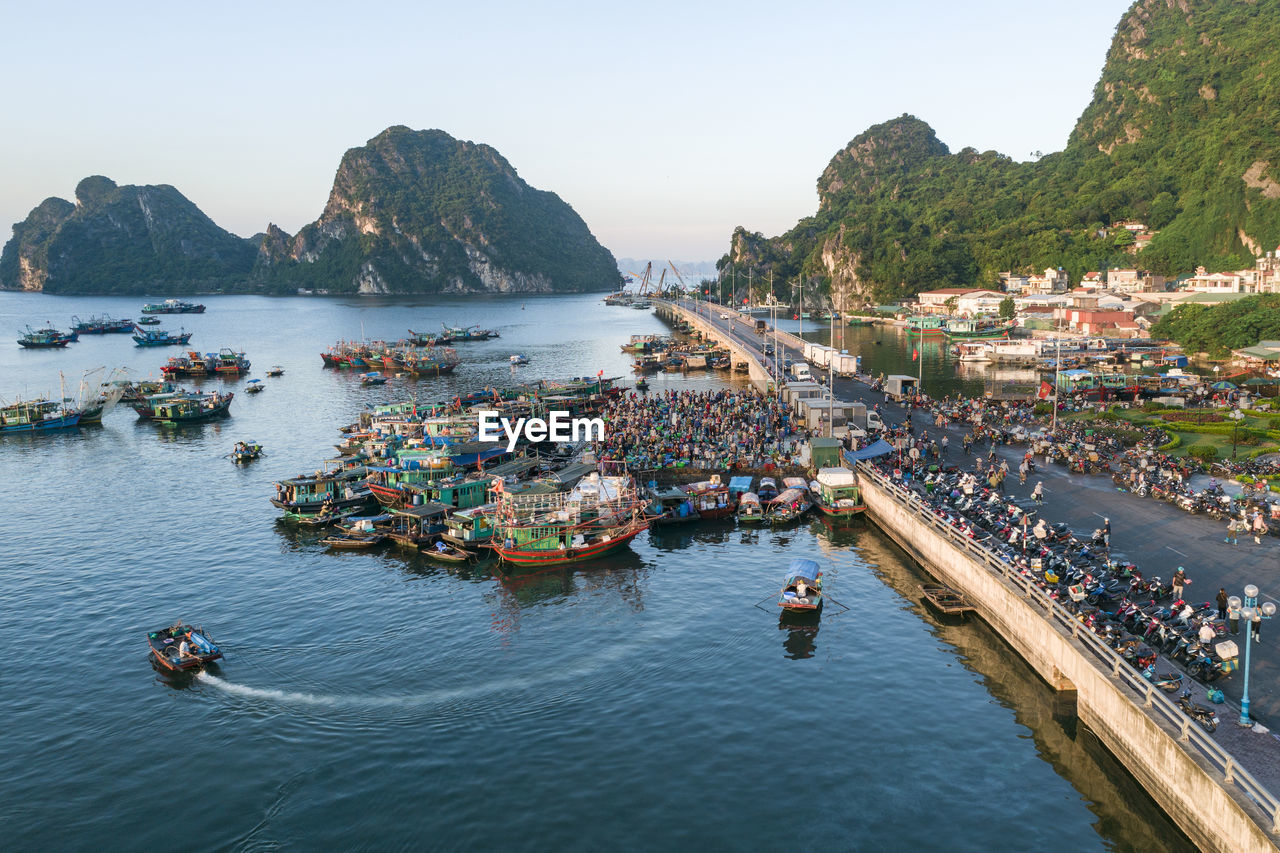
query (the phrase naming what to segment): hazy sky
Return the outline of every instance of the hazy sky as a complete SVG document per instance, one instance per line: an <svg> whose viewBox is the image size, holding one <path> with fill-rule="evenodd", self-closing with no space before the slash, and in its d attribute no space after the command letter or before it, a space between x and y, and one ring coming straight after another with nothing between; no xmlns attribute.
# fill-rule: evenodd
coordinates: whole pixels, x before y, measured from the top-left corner
<svg viewBox="0 0 1280 853"><path fill-rule="evenodd" d="M909 112L929 122L950 148L994 149L1019 159L1062 148L1091 92L1127 0L1079 0L1051 5L1023 0L791 2L448 2L74 3L5 3L0 16L0 69L5 89L0 137L0 237L48 195L70 198L81 177L102 173L121 183L172 183L223 227L247 237L273 221L291 233L321 213L341 154L393 124L439 129L498 149L531 185L560 194L615 255L696 260L719 258L735 225L776 235L816 209L815 181L833 154L870 125Z"/></svg>

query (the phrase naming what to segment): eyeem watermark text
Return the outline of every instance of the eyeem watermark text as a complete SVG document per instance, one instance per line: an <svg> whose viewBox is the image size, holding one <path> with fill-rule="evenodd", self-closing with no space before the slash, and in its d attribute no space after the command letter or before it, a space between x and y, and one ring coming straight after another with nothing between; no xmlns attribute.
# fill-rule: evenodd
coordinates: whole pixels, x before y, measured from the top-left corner
<svg viewBox="0 0 1280 853"><path fill-rule="evenodd" d="M507 441L506 450L513 453L521 435L530 443L548 440L562 442L585 440L603 441L605 434L605 424L602 418L575 418L567 411L552 411L546 419L537 417L516 419L515 424L495 410L479 410L478 415L479 441L499 441L505 434Z"/></svg>

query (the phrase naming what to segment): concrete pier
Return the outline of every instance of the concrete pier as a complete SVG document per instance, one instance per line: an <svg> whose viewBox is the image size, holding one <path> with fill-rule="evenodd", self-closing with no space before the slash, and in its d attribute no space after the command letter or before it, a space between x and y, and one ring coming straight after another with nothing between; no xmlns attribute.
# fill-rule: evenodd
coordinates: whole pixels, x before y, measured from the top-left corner
<svg viewBox="0 0 1280 853"><path fill-rule="evenodd" d="M986 550L934 517L918 499L863 463L858 470L869 518L931 574L965 594L983 618L1055 689L1074 699L1079 718L1101 739L1176 823L1201 849L1219 851L1275 851L1280 837L1280 802L1160 691L1058 604Z"/></svg>

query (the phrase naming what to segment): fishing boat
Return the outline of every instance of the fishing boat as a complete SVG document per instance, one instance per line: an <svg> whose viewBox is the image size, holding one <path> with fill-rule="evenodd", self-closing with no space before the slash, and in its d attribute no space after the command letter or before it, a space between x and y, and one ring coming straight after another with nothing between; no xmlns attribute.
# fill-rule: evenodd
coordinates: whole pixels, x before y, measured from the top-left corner
<svg viewBox="0 0 1280 853"><path fill-rule="evenodd" d="M250 379L246 384L245 389L246 394L255 394L260 393L266 388L261 379Z"/></svg>
<svg viewBox="0 0 1280 853"><path fill-rule="evenodd" d="M266 373L267 376L272 378L284 375L284 368L278 365L274 365Z"/></svg>
<svg viewBox="0 0 1280 853"><path fill-rule="evenodd" d="M167 330L157 329L144 329L136 326L133 338L137 346L149 347L154 346L183 345L188 344L193 333L186 333L184 329L175 335Z"/></svg>
<svg viewBox="0 0 1280 853"><path fill-rule="evenodd" d="M784 615L807 616L815 616L820 614L823 606L822 585L822 571L817 562L811 559L797 558L791 561L777 602Z"/></svg>
<svg viewBox="0 0 1280 853"><path fill-rule="evenodd" d="M77 334L100 335L118 333L132 333L134 326L132 319L112 319L108 314L101 317L92 316L87 320L82 320L77 316L72 317L72 330Z"/></svg>
<svg viewBox="0 0 1280 853"><path fill-rule="evenodd" d="M698 482L683 487L695 512L704 520L713 520L727 517L733 514L734 509L730 497L728 485L723 483L719 475L712 475L710 480Z"/></svg>
<svg viewBox="0 0 1280 853"><path fill-rule="evenodd" d="M525 365L529 364L529 359L522 354L512 354L509 360L512 365Z"/></svg>
<svg viewBox="0 0 1280 853"><path fill-rule="evenodd" d="M355 550L371 548L387 540L387 534L379 531L370 531L368 532L335 532L320 540L320 544L335 550Z"/></svg>
<svg viewBox="0 0 1280 853"><path fill-rule="evenodd" d="M215 392L207 395L185 395L158 402L153 408L152 420L162 423L171 424L198 423L228 416L234 393Z"/></svg>
<svg viewBox="0 0 1280 853"><path fill-rule="evenodd" d="M149 303L143 306L142 313L150 315L161 314L204 313L206 309L203 304L197 304L174 299L168 299L160 303Z"/></svg>
<svg viewBox="0 0 1280 853"><path fill-rule="evenodd" d="M640 377L635 383L634 388L641 391L646 391L650 387L648 381L644 377Z"/></svg>
<svg viewBox="0 0 1280 853"><path fill-rule="evenodd" d="M676 487L659 488L656 484L651 484L648 489L650 501L646 509L646 516L650 525L659 526L693 522L699 520L699 515L694 508L689 496L683 489Z"/></svg>
<svg viewBox="0 0 1280 853"><path fill-rule="evenodd" d="M351 508L344 510L325 513L309 516L296 516L292 520L303 526L318 528L338 524L356 515L362 509L356 508Z"/></svg>
<svg viewBox="0 0 1280 853"><path fill-rule="evenodd" d="M823 515L841 518L848 518L860 514L866 510L854 472L844 467L820 468L810 490L814 507Z"/></svg>
<svg viewBox="0 0 1280 853"><path fill-rule="evenodd" d="M422 553L432 559L445 562L458 563L469 562L477 558L475 554L441 539L422 549Z"/></svg>
<svg viewBox="0 0 1280 853"><path fill-rule="evenodd" d="M76 333L65 333L55 329L49 328L33 330L27 325L26 332L16 341L21 347L36 349L63 348L78 338Z"/></svg>
<svg viewBox="0 0 1280 853"><path fill-rule="evenodd" d="M170 627L147 633L147 638L150 651L159 664L173 671L183 671L197 669L223 657L221 650L210 639L203 629L179 622Z"/></svg>
<svg viewBox="0 0 1280 853"><path fill-rule="evenodd" d="M141 316L135 323L135 325L146 326L160 325L161 321L158 317L152 316Z"/></svg>
<svg viewBox="0 0 1280 853"><path fill-rule="evenodd" d="M487 545L491 542L494 530L492 520L492 516L498 506L494 503L488 503L475 507L456 510L449 513L446 519L446 530L440 535L444 540L461 548L474 550Z"/></svg>
<svg viewBox="0 0 1280 853"><path fill-rule="evenodd" d="M499 337L497 330L482 329L478 326L460 327L451 327L446 324L442 324L443 334L437 339L442 343L464 342L480 340L486 340Z"/></svg>
<svg viewBox="0 0 1280 853"><path fill-rule="evenodd" d="M768 502L768 508L764 519L771 525L778 526L793 522L805 514L812 506L807 487L788 487L774 499Z"/></svg>
<svg viewBox="0 0 1280 853"><path fill-rule="evenodd" d="M912 316L907 319L906 330L909 334L924 337L942 337L945 333L942 319L935 316Z"/></svg>
<svg viewBox="0 0 1280 853"><path fill-rule="evenodd" d="M361 385L367 387L372 386L385 385L387 381L387 377L376 371L361 374Z"/></svg>
<svg viewBox="0 0 1280 853"><path fill-rule="evenodd" d="M0 433L39 433L74 428L79 424L82 414L80 410L68 407L64 403L42 399L27 401L18 401L0 407Z"/></svg>
<svg viewBox="0 0 1280 853"><path fill-rule="evenodd" d="M866 317L853 315L847 318L846 321L846 325L853 327L873 326L873 319Z"/></svg>
<svg viewBox="0 0 1280 853"><path fill-rule="evenodd" d="M387 516L389 520L386 530L389 536L396 544L416 550L424 549L437 540L444 529L444 523L450 508L433 500L422 504L417 504L390 510Z"/></svg>
<svg viewBox="0 0 1280 853"><path fill-rule="evenodd" d="M736 514L738 522L742 524L758 524L764 520L764 511L760 499L756 493L746 492L740 496Z"/></svg>
<svg viewBox="0 0 1280 853"><path fill-rule="evenodd" d="M160 368L163 375L169 378L204 377L210 374L209 367L204 356L195 351L190 351L183 355L169 357L166 363Z"/></svg>
<svg viewBox="0 0 1280 853"><path fill-rule="evenodd" d="M361 465L356 467L305 475L275 483L276 495L270 502L278 508L284 510L286 518L321 515L354 508L363 509L376 505L373 495L364 483L369 471Z"/></svg>
<svg viewBox="0 0 1280 853"><path fill-rule="evenodd" d="M943 326L943 331L946 337L950 339L979 340L1007 338L1013 327L1014 323L994 323L988 320L976 319L952 318L947 320Z"/></svg>
<svg viewBox="0 0 1280 853"><path fill-rule="evenodd" d="M756 493L761 501L767 502L771 501L778 496L779 490L775 479L771 477L762 477Z"/></svg>
<svg viewBox="0 0 1280 853"><path fill-rule="evenodd" d="M237 442L230 455L233 461L237 464L245 464L259 458L263 455L263 448L261 444L255 441L249 441L247 442Z"/></svg>
<svg viewBox="0 0 1280 853"><path fill-rule="evenodd" d="M503 562L520 567L542 568L594 559L623 548L648 527L643 515L643 507L629 476L603 476L593 472L567 493L507 493L497 482L498 504L491 547Z"/></svg>

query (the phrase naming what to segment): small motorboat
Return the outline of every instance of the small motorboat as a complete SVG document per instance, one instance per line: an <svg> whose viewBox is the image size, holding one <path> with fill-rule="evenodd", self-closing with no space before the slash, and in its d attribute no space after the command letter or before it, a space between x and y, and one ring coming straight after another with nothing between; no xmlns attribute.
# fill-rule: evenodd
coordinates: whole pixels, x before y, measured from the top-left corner
<svg viewBox="0 0 1280 853"><path fill-rule="evenodd" d="M247 442L237 442L230 456L235 464L244 464L257 459L263 455L263 446L255 441L249 441Z"/></svg>
<svg viewBox="0 0 1280 853"><path fill-rule="evenodd" d="M442 540L438 540L430 546L421 548L422 553L434 560L456 563L468 562L474 559L476 555L462 548Z"/></svg>
<svg viewBox="0 0 1280 853"><path fill-rule="evenodd" d="M368 532L342 532L334 533L320 540L321 544L331 549L346 550L366 549L379 544L387 538L386 534L378 531Z"/></svg>
<svg viewBox="0 0 1280 853"><path fill-rule="evenodd" d="M520 365L525 365L529 364L529 359L525 356L521 354L515 354L510 356L510 362L513 366Z"/></svg>
<svg viewBox="0 0 1280 853"><path fill-rule="evenodd" d="M634 386L637 390L644 391L648 390L649 384L645 378L641 377L636 381Z"/></svg>
<svg viewBox="0 0 1280 853"><path fill-rule="evenodd" d="M387 382L387 378L377 371L373 371L361 375L361 382L362 386L372 386L383 385Z"/></svg>
<svg viewBox="0 0 1280 853"><path fill-rule="evenodd" d="M784 614L808 616L820 614L823 604L822 587L822 572L818 563L812 559L797 558L792 560L784 580L784 584L779 595L778 604Z"/></svg>
<svg viewBox="0 0 1280 853"><path fill-rule="evenodd" d="M167 628L147 633L150 651L159 663L170 670L179 671L196 669L223 657L222 653L202 629L178 622Z"/></svg>
<svg viewBox="0 0 1280 853"><path fill-rule="evenodd" d="M355 515L362 510L359 506L341 511L333 510L310 516L304 516L293 519L300 525L311 527L322 527L337 524Z"/></svg>
<svg viewBox="0 0 1280 853"><path fill-rule="evenodd" d="M739 522L743 524L758 524L764 519L764 511L760 499L755 493L745 492L740 496L736 516Z"/></svg>
<svg viewBox="0 0 1280 853"><path fill-rule="evenodd" d="M266 373L267 376L272 378L282 376L285 372L283 367L276 365L270 368Z"/></svg>
<svg viewBox="0 0 1280 853"><path fill-rule="evenodd" d="M148 326L160 325L161 321L159 317L147 315L149 316L143 316L139 319L135 321L135 325Z"/></svg>
<svg viewBox="0 0 1280 853"><path fill-rule="evenodd" d="M246 382L245 392L248 394L255 394L260 393L266 388L260 379L253 379Z"/></svg>

